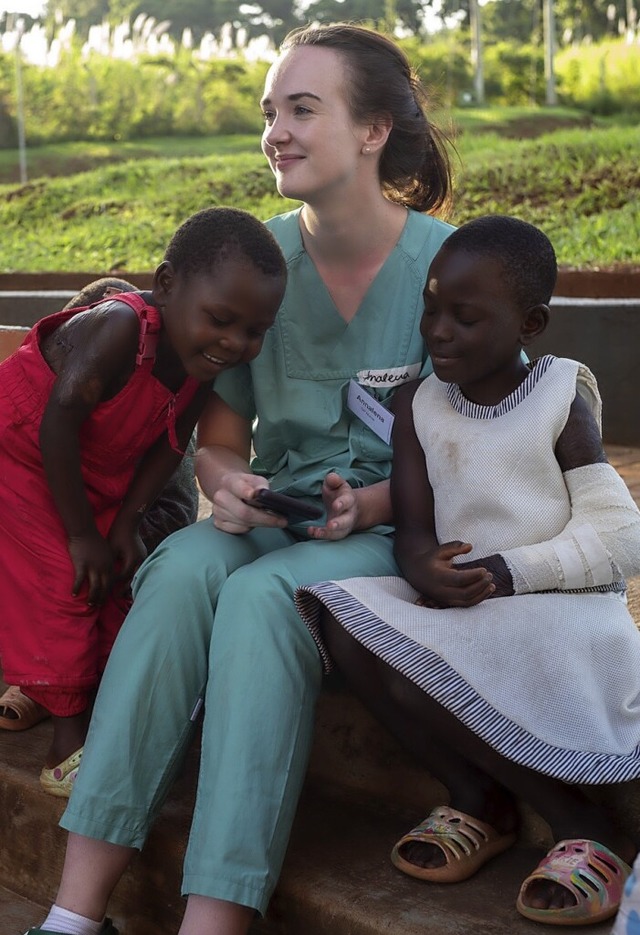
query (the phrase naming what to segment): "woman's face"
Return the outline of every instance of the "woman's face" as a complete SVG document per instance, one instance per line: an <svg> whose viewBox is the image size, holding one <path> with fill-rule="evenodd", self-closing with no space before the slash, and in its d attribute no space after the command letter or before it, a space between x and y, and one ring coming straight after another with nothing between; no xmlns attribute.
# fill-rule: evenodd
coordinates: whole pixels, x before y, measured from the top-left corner
<svg viewBox="0 0 640 935"><path fill-rule="evenodd" d="M302 46L290 50L274 63L266 78L264 95L261 104L265 120L262 147L276 178L278 191L284 196L313 204L341 201L355 188L354 183L363 169L362 150L369 128L354 123L347 101L348 75L343 58L339 53L324 47Z"/></svg>

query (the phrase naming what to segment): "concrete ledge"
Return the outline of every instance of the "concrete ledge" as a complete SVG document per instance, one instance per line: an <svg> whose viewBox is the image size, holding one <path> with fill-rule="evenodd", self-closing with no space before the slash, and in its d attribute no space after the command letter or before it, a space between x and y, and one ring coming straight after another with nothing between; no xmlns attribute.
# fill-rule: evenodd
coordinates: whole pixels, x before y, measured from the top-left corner
<svg viewBox="0 0 640 935"><path fill-rule="evenodd" d="M12 291L0 292L0 325L7 325L31 327L40 319L61 310L72 297L76 294L78 290L58 290L56 291Z"/></svg>
<svg viewBox="0 0 640 935"><path fill-rule="evenodd" d="M551 318L548 330L529 348L531 356L548 353L580 360L590 368L597 378L603 402L603 436L606 443L622 445L640 446L640 368L638 364L638 349L640 345L640 299L594 299L554 297L551 304Z"/></svg>

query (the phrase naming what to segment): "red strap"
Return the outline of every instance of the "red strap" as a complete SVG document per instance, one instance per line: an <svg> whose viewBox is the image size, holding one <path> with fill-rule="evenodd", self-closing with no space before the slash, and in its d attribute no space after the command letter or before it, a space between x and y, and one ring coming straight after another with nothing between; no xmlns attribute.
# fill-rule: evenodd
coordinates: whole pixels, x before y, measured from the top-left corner
<svg viewBox="0 0 640 935"><path fill-rule="evenodd" d="M175 398L172 398L169 403L167 414L167 424L168 436L171 447L174 451L184 457L185 451L180 448L176 432Z"/></svg>
<svg viewBox="0 0 640 935"><path fill-rule="evenodd" d="M142 364L144 360L150 360L155 361L157 346L159 338L159 332L149 333L151 327L149 322L145 316L140 323L140 330L138 348L138 352L136 358L136 365L138 366Z"/></svg>

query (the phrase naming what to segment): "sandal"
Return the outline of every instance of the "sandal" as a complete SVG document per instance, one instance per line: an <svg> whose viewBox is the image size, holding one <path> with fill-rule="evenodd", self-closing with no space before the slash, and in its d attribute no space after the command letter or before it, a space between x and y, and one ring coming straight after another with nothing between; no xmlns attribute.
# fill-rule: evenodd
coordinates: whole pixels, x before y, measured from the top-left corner
<svg viewBox="0 0 640 935"><path fill-rule="evenodd" d="M4 713L0 713L0 728L7 730L18 731L29 729L49 717L49 712L40 704L23 694L19 686L13 685L8 687L0 699L0 711L8 709L16 713L16 717L11 717Z"/></svg>
<svg viewBox="0 0 640 935"><path fill-rule="evenodd" d="M500 834L487 824L452 808L443 806L435 808L424 821L397 842L391 854L392 863L403 872L418 879L440 883L456 883L469 878L490 859L508 849L516 840L516 833ZM444 854L445 864L437 867L421 867L405 859L400 852L401 848L409 842L419 842L439 847Z"/></svg>
<svg viewBox="0 0 640 935"><path fill-rule="evenodd" d="M105 919L102 929L100 931L100 935L119 935L118 930L113 925L110 919ZM57 933L52 931L39 928L30 928L24 935L61 935L61 933Z"/></svg>
<svg viewBox="0 0 640 935"><path fill-rule="evenodd" d="M83 750L82 746L54 768L44 767L40 775L40 784L45 791L54 796L68 798L71 793L78 771Z"/></svg>
<svg viewBox="0 0 640 935"><path fill-rule="evenodd" d="M528 919L542 923L557 925L581 925L594 924L611 918L617 911L621 901L626 880L632 869L608 848L594 841L582 839L560 841L542 860L532 874L527 877L521 886L516 905L519 912ZM540 909L527 905L525 901L529 887L538 879L559 884L567 889L576 899L575 905L563 908Z"/></svg>

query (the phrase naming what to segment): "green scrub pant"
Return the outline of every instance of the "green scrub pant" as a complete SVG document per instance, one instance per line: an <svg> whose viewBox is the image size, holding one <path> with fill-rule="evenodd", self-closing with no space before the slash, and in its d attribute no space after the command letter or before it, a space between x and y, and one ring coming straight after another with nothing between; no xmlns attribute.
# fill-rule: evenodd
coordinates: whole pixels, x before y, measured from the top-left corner
<svg viewBox="0 0 640 935"><path fill-rule="evenodd" d="M281 868L309 756L316 702L323 672L317 647L294 607L293 594L298 585L362 575L398 575L390 536L360 532L338 542L299 540L283 529L255 529L244 535L222 534L208 519L171 535L145 562L134 580L134 603L115 644L100 687L78 777L61 825L71 832L141 849L155 816L183 760L202 701L205 709L198 791L184 867L183 891L246 905L264 913Z"/></svg>

